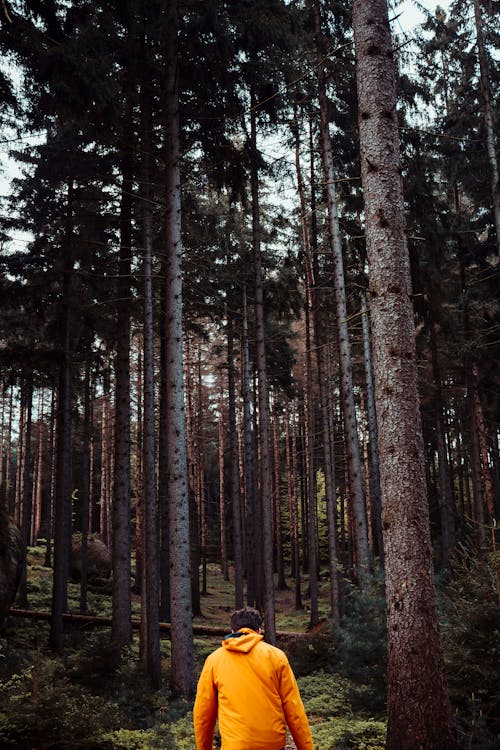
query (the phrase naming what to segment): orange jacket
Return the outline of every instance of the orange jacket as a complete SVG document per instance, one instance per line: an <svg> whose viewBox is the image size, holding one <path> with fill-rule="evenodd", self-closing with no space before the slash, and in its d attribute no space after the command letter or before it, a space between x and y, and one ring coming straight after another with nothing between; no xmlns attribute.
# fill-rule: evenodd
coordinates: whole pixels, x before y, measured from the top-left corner
<svg viewBox="0 0 500 750"><path fill-rule="evenodd" d="M236 633L229 635L222 643L222 647L213 652L206 660L199 680L193 714L197 750L212 750L215 723L218 718L223 750L280 750L285 747L287 723L298 750L313 750L312 740L307 719L293 672L283 651L264 642L261 634L247 628L243 628Z"/></svg>

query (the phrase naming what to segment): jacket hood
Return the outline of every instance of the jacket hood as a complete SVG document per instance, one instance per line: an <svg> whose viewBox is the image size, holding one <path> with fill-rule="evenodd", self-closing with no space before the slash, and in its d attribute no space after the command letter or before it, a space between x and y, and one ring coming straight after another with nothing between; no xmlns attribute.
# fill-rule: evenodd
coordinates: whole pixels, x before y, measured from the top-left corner
<svg viewBox="0 0 500 750"><path fill-rule="evenodd" d="M222 647L229 651L236 651L242 653L248 653L258 643L263 640L263 635L248 628L242 628L234 633L229 634L222 642Z"/></svg>

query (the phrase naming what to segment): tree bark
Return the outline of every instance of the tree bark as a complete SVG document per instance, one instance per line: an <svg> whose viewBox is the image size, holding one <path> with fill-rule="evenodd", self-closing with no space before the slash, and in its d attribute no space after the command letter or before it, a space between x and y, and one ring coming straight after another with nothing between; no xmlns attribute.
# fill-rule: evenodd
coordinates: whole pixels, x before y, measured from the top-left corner
<svg viewBox="0 0 500 750"><path fill-rule="evenodd" d="M122 88L125 101L123 117L123 131L121 135L121 169L122 177L120 215L120 242L118 266L117 302L117 342L115 366L114 474L113 501L111 506L112 522L112 606L113 618L112 639L119 647L128 646L132 638L130 623L131 613L130 515L131 511L130 462L131 441L130 436L130 319L132 232L133 156L133 79L131 67L135 62L133 53L136 47L134 36L134 21L127 32L126 47L132 58L126 60Z"/></svg>
<svg viewBox="0 0 500 750"><path fill-rule="evenodd" d="M261 233L259 199L256 128L255 93L251 93L251 132L250 137L251 167L252 221L252 228L255 276L256 357L258 376L259 431L260 449L260 485L262 524L263 603L266 641L273 645L276 641L273 568L273 539L270 450L269 439L269 412L263 293L263 276L261 250Z"/></svg>
<svg viewBox="0 0 500 750"><path fill-rule="evenodd" d="M52 605L49 644L55 652L63 652L63 626L62 615L67 605L67 588L71 527L72 439L72 349L71 345L72 315L73 260L74 202L74 185L71 179L68 184L66 242L63 253L62 268L61 361L59 371L57 410L56 467L55 472L54 549Z"/></svg>
<svg viewBox="0 0 500 750"><path fill-rule="evenodd" d="M354 538L356 549L356 575L361 588L367 588L370 576L370 561L361 461L354 400L349 334L347 322L347 308L342 247L338 211L338 204L335 187L335 180L328 115L328 101L326 95L323 66L320 66L318 73L318 91L320 107L320 133L324 175L326 184L330 242L334 270L333 275L335 294L335 302L339 344L339 358L341 377L341 390L344 421L346 457L351 498ZM319 4L318 0L314 0L315 31L319 58L321 54L320 44L321 24Z"/></svg>
<svg viewBox="0 0 500 750"><path fill-rule="evenodd" d="M33 499L31 473L31 443L32 421L33 385L31 377L28 377L22 388L21 409L25 411L24 437L23 444L24 445L22 467L23 465L21 492L21 528L25 550L30 545L31 539ZM27 607L27 560L25 554L22 565L18 599L21 606Z"/></svg>
<svg viewBox="0 0 500 750"><path fill-rule="evenodd" d="M166 86L165 97L166 135L165 172L166 194L166 236L167 274L165 292L166 331L168 440L168 480L171 563L170 569L171 609L171 686L174 694L189 698L195 693L195 677L191 601L191 594L189 534L189 498L187 474L185 408L184 402L181 257L182 253L181 228L181 204L177 40L177 0L167 0L166 35Z"/></svg>
<svg viewBox="0 0 500 750"><path fill-rule="evenodd" d="M381 504L380 471L378 451L378 429L373 380L369 316L366 296L363 292L361 309L362 315L363 339L363 345L367 401L369 449L370 487L374 549L375 554L379 556L381 562L383 565L383 544L382 535Z"/></svg>
<svg viewBox="0 0 500 750"><path fill-rule="evenodd" d="M367 249L368 253L376 407L379 420L379 449L383 511L388 641L388 726L386 747L390 750L413 750L419 746L429 750L452 750L457 747L446 683L444 663L440 640L433 576L432 555L425 477L423 440L420 418L408 248L405 235L399 140L396 107L395 74L386 0L354 0L353 9L362 181L364 193Z"/></svg>
<svg viewBox="0 0 500 750"><path fill-rule="evenodd" d="M497 253L500 257L500 182L497 156L496 139L493 116L490 99L490 90L488 78L488 60L484 43L484 37L481 10L479 0L473 0L477 38L477 42L480 71L480 85L483 102L483 110L486 133L486 144L491 174L491 190L493 214L496 232Z"/></svg>
<svg viewBox="0 0 500 750"><path fill-rule="evenodd" d="M229 581L229 576L227 552L226 515L225 490L225 439L224 435L225 431L224 412L224 391L221 374L221 379L219 403L218 433L219 439L218 453L219 463L219 517L220 539L220 550L221 571L225 581Z"/></svg>
<svg viewBox="0 0 500 750"><path fill-rule="evenodd" d="M145 38L143 61L145 72L141 84L142 177L143 266L144 286L143 354L143 539L142 547L143 573L141 592L141 617L145 619L145 624L141 631L145 642L141 650L145 667L154 689L159 689L161 685L161 668L159 618L158 522L155 465L155 419L154 396L154 343L152 265L152 229L151 174L153 146L152 135L152 94L150 85L149 46Z"/></svg>
<svg viewBox="0 0 500 750"><path fill-rule="evenodd" d="M255 496L254 477L253 438L251 408L252 399L250 377L250 362L248 336L248 317L247 294L246 286L244 286L243 293L243 402L244 424L245 462L246 510L246 533L247 601L247 606L254 607L256 602L255 543Z"/></svg>
<svg viewBox="0 0 500 750"><path fill-rule="evenodd" d="M92 424L91 419L92 414L91 403L91 361L90 352L88 352L85 368L84 381L84 406L82 448L82 473L81 496L81 564L80 587L80 612L84 614L87 610L88 578L88 548L89 514L90 476L90 441Z"/></svg>
<svg viewBox="0 0 500 750"><path fill-rule="evenodd" d="M235 609L242 609L244 600L242 526L240 489L239 480L238 445L236 418L236 393L234 363L234 321L229 313L227 324L228 328L227 341L228 394L229 416L230 477L233 541L234 572L235 596Z"/></svg>

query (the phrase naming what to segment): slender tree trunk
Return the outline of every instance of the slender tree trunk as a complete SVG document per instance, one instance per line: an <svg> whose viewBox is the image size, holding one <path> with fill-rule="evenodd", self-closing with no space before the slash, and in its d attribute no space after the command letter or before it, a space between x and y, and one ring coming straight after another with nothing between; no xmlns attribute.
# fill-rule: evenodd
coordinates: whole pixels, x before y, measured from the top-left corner
<svg viewBox="0 0 500 750"><path fill-rule="evenodd" d="M141 650L146 670L154 689L159 689L161 685L161 672L159 610L158 528L155 463L154 359L153 295L152 282L152 232L151 165L153 149L152 134L152 94L150 82L149 55L149 44L145 41L145 53L143 57L145 72L141 84L142 176L143 268L144 279L143 360L143 542L143 577L141 591L141 617L145 619L145 626L140 630L146 640Z"/></svg>
<svg viewBox="0 0 500 750"><path fill-rule="evenodd" d="M21 517L21 528L25 550L30 545L31 539L32 517L32 499L31 454L32 413L33 391L33 386L31 378L23 384L21 402L21 408L25 410L25 427L24 440L21 506L22 510ZM27 592L27 559L24 555L19 586L19 593L18 597L19 605L23 608L27 608L28 603Z"/></svg>
<svg viewBox="0 0 500 750"><path fill-rule="evenodd" d="M133 148L131 137L133 130L133 111L131 61L127 59L124 74L123 92L125 99L125 107L121 149L122 153L121 162L122 181L120 213L120 242L118 266L117 302L117 342L115 370L114 475L114 489L111 509L112 517L112 639L120 647L130 645L132 638L131 621L130 506L130 451L131 447L130 434L130 317L132 234ZM128 30L130 52L135 48L132 22L132 29Z"/></svg>
<svg viewBox="0 0 500 750"><path fill-rule="evenodd" d="M197 434L196 438L197 446L197 459L198 475L197 479L198 493L199 522L200 526L199 534L201 559L202 574L201 595L207 595L207 526L206 511L207 507L206 498L205 465L205 427L204 416L206 412L206 407L204 399L202 373L201 342L198 346L197 375L197 390L198 394L197 419ZM239 471L238 473L238 492L239 490ZM199 609L201 614L201 603L200 601Z"/></svg>
<svg viewBox="0 0 500 750"><path fill-rule="evenodd" d="M324 353L319 316L318 299L319 270L317 260L316 188L314 162L314 142L311 119L309 125L310 171L311 193L311 242L309 238L305 193L300 160L300 142L297 118L295 114L294 123L296 134L295 159L299 197L300 201L302 233L306 265L306 277L310 298L310 310L313 326L317 365L317 374L320 398L323 445L323 464L325 480L325 496L327 509L330 586L330 602L332 618L335 625L340 625L339 608L339 590L337 548L337 540L335 520L335 476L333 443L329 428L329 406L325 378Z"/></svg>
<svg viewBox="0 0 500 750"><path fill-rule="evenodd" d="M378 430L373 380L369 317L366 296L363 292L362 299L362 315L364 360L367 398L368 431L369 439L370 492L371 498L372 522L374 545L374 551L383 564L383 545L382 536L381 505L380 471L378 451Z"/></svg>
<svg viewBox="0 0 500 750"><path fill-rule="evenodd" d="M193 368L191 357L191 346L189 336L186 336L184 366L186 401L186 432L187 466L190 512L190 544L191 566L191 589L192 617L201 615L200 578L199 574L200 564L200 541L201 519L201 506L199 480L200 472L199 439L197 435L198 426L195 424L194 390L191 376Z"/></svg>
<svg viewBox="0 0 500 750"><path fill-rule="evenodd" d="M500 257L500 182L496 143L496 136L490 98L490 90L488 78L488 60L484 42L483 25L479 0L473 0L477 38L477 42L480 71L480 84L483 101L483 110L486 133L486 144L491 174L491 190L493 213L496 232L497 253Z"/></svg>
<svg viewBox="0 0 500 750"><path fill-rule="evenodd" d="M72 319L73 255L73 205L74 185L72 179L68 186L67 213L67 241L62 262L63 270L62 306L61 327L61 361L59 373L57 408L56 469L54 520L54 558L51 618L49 642L52 649L58 652L63 651L63 614L67 605L67 592L68 570L71 536L71 516L72 506L71 495L72 473L72 360L71 341Z"/></svg>
<svg viewBox="0 0 500 750"><path fill-rule="evenodd" d="M287 400L286 409L286 451L289 505L290 529L290 540L292 563L292 574L294 578L295 586L295 609L298 611L302 609L300 562L298 532L298 518L297 483L297 458L296 425L295 403L293 403L292 413L290 416L289 403ZM290 434L290 419L292 427Z"/></svg>
<svg viewBox="0 0 500 750"><path fill-rule="evenodd" d="M282 516L281 505L281 482L280 459L279 432L279 420L277 414L273 421L272 429L273 441L274 482L275 531L276 547L277 573L277 586L278 590L285 590L287 587L285 576L283 546Z"/></svg>
<svg viewBox="0 0 500 750"><path fill-rule="evenodd" d="M236 392L234 366L234 321L230 314L228 320L227 353L228 383L229 425L230 471L233 542L235 597L235 609L243 608L244 598L243 575L243 556L240 489L239 482L238 447L236 416Z"/></svg>
<svg viewBox="0 0 500 750"><path fill-rule="evenodd" d="M169 456L168 465L169 474L168 478L171 563L170 574L171 600L171 686L174 694L188 698L195 692L195 678L191 603L189 529L189 496L187 476L186 438L183 368L182 332L181 221L180 148L177 57L177 0L167 0L166 35L166 89L165 93L166 133L165 177L166 187L166 238L167 272L165 293L166 329L168 429L167 435Z"/></svg>
<svg viewBox="0 0 500 750"><path fill-rule="evenodd" d="M409 260L404 227L403 197L396 106L395 73L386 0L353 0L353 10L361 158L361 173L364 196L369 273L376 407L379 420L379 448L383 510L388 640L388 725L387 750L413 750L419 746L428 750L453 750L457 746L448 696L439 631L433 576L432 553L426 492L423 442L420 419Z"/></svg>
<svg viewBox="0 0 500 750"><path fill-rule="evenodd" d="M256 597L255 550L255 532L254 528L255 520L255 499L254 476L253 443L251 407L252 398L251 394L249 349L248 338L248 314L246 285L243 291L243 400L244 422L245 464L246 510L246 548L247 554L246 558L247 574L247 606L255 607Z"/></svg>
<svg viewBox="0 0 500 750"><path fill-rule="evenodd" d="M333 277L334 281L336 313L339 343L339 359L341 375L341 389L344 418L345 444L352 507L354 536L356 548L356 575L361 588L366 588L369 581L370 563L361 461L354 400L349 335L347 323L347 309L341 236L338 213L338 204L335 187L335 181L328 115L329 108L326 94L323 68L320 66L318 77L318 90L320 106L320 130L323 166L326 185L330 241L334 270ZM321 23L319 4L318 0L314 0L315 30L318 48L318 58L321 54L320 47Z"/></svg>
<svg viewBox="0 0 500 750"><path fill-rule="evenodd" d="M11 465L12 461L12 435L13 413L13 389L12 386L9 390L9 411L7 435L6 460L5 477L5 505L9 512L13 512L11 479L12 473L12 469Z"/></svg>
<svg viewBox="0 0 500 750"><path fill-rule="evenodd" d="M143 525L144 519L143 508L144 492L143 469L143 445L144 441L143 434L143 355L144 345L143 341L139 340L137 356L137 374L136 385L137 401L135 451L136 455L135 478L135 570L134 589L135 593L141 593L143 573L143 557L142 542L144 534ZM164 615L160 602L160 618Z"/></svg>
<svg viewBox="0 0 500 750"><path fill-rule="evenodd" d="M55 517L56 472L57 440L56 417L57 419L56 410L57 399L56 388L53 388L51 398L49 440L49 462L50 484L48 510L48 517L47 521L48 525L46 550L44 563L46 567L50 567L52 563L52 551L54 535Z"/></svg>
<svg viewBox="0 0 500 750"><path fill-rule="evenodd" d="M109 361L106 355L106 360L103 373L103 393L101 401L102 408L101 427L101 475L99 509L99 532L102 540L108 545L107 532L107 513L109 502L109 493L110 483L109 478L111 470L111 462L110 458L111 448L110 407L110 382Z"/></svg>
<svg viewBox="0 0 500 750"><path fill-rule="evenodd" d="M91 376L91 359L88 353L85 369L84 382L84 411L82 445L82 475L81 498L81 567L80 590L80 612L84 613L87 612L88 575L88 535L90 480L90 447L91 425L91 386L90 382Z"/></svg>
<svg viewBox="0 0 500 750"><path fill-rule="evenodd" d="M35 545L40 537L44 535L43 523L44 519L43 494L43 490L45 475L44 449L46 442L46 434L44 418L44 391L42 390L40 397L38 415L38 440L36 466L36 477L34 495L34 503L35 507L34 514L34 522L32 534L32 544Z"/></svg>
<svg viewBox="0 0 500 750"><path fill-rule="evenodd" d="M308 511L309 565L310 611L310 626L315 627L319 621L318 598L318 576L316 506L316 478L314 437L315 427L313 399L312 366L310 322L310 306L310 290L306 288L306 353L305 378L306 384L304 396L306 457Z"/></svg>
<svg viewBox="0 0 500 750"><path fill-rule="evenodd" d="M17 457L15 475L14 502L14 517L16 522L20 527L22 524L22 481L24 469L25 434L25 405L24 405L21 391L18 426L18 434Z"/></svg>
<svg viewBox="0 0 500 750"><path fill-rule="evenodd" d="M270 450L269 441L269 411L264 317L263 284L263 276L261 250L261 235L258 178L255 95L252 91L251 100L251 183L252 205L252 228L255 271L256 354L258 377L259 428L260 448L260 484L262 527L263 602L266 641L272 644L276 643L273 567L273 541Z"/></svg>
<svg viewBox="0 0 500 750"><path fill-rule="evenodd" d="M168 370L166 336L166 306L164 294L160 301L160 377L159 389L160 393L158 451L158 497L160 517L160 577L161 581L160 604L160 616L162 621L170 622L170 532L168 482L168 400L167 394L168 388ZM161 266L162 277L167 278L167 260L163 254Z"/></svg>
<svg viewBox="0 0 500 750"><path fill-rule="evenodd" d="M220 548L221 570L225 581L229 581L229 575L227 553L226 512L225 495L225 443L224 434L225 430L224 415L224 392L221 375L220 397L219 404L218 435L219 437L219 514L220 536Z"/></svg>
<svg viewBox="0 0 500 750"><path fill-rule="evenodd" d="M496 552L496 539L495 532L496 526L492 476L489 459L485 421L478 386L478 371L477 364L473 361L472 368L472 382L475 424L476 425L484 486L486 505L489 517L496 582L497 594L499 604L500 606L500 580L499 565Z"/></svg>
<svg viewBox="0 0 500 750"><path fill-rule="evenodd" d="M436 436L439 472L440 502L440 510L442 541L442 563L444 568L448 567L456 545L456 536L454 510L454 495L445 436L444 409L441 374L438 357L438 349L436 337L435 324L431 313L429 322L431 355L434 386L434 392Z"/></svg>

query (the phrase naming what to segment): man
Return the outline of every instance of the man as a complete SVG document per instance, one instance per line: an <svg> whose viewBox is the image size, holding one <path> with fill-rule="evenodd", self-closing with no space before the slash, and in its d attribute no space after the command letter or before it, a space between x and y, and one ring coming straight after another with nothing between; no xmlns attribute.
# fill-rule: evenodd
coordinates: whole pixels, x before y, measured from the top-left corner
<svg viewBox="0 0 500 750"><path fill-rule="evenodd" d="M310 730L295 678L284 651L264 642L261 632L262 617L256 609L246 608L234 612L231 618L232 632L222 642L222 646L207 657L199 680L193 714L197 750L212 750L215 723L218 718L223 750L281 750L285 748L287 723L298 750L314 750Z"/></svg>

